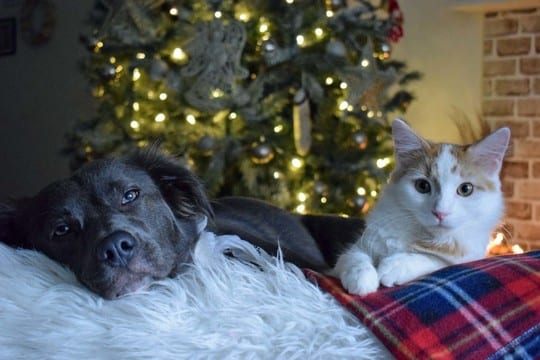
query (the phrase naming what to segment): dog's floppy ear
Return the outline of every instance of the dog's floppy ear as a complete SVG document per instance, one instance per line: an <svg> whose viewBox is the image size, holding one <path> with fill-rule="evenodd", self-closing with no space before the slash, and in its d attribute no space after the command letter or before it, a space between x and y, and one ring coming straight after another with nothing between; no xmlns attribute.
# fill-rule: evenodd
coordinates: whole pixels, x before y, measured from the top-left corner
<svg viewBox="0 0 540 360"><path fill-rule="evenodd" d="M25 234L19 225L19 218L21 213L20 209L22 206L23 200L22 200L11 203L0 203L0 242L16 247L31 248L30 244L27 242Z"/></svg>
<svg viewBox="0 0 540 360"><path fill-rule="evenodd" d="M209 218L213 217L213 211L203 185L193 172L188 169L173 157L165 155L156 145L151 147L137 150L127 157L127 162L145 170L159 187L163 196L176 215L182 217L191 217L203 215Z"/></svg>

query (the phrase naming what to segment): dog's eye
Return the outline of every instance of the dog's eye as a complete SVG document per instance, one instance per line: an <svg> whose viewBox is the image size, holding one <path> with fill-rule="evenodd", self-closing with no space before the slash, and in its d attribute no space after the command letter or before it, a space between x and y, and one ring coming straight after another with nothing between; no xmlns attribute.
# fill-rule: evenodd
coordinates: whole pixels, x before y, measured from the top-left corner
<svg viewBox="0 0 540 360"><path fill-rule="evenodd" d="M71 229L68 224L61 224L57 226L56 227L54 231L54 236L58 236L58 237L66 235L69 233L70 233Z"/></svg>
<svg viewBox="0 0 540 360"><path fill-rule="evenodd" d="M132 202L138 198L140 191L136 189L132 189L124 193L122 200L122 205L124 205Z"/></svg>

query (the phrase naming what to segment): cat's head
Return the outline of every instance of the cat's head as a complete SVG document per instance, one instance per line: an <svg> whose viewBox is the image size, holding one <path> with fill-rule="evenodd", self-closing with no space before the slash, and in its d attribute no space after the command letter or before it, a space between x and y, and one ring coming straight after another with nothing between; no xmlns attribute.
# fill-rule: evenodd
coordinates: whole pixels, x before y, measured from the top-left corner
<svg viewBox="0 0 540 360"><path fill-rule="evenodd" d="M500 188L499 174L510 137L510 130L506 128L498 129L478 142L468 145L460 145L431 142L417 135L404 121L398 119L393 122L392 135L394 142L396 165L390 180L397 194L399 204L415 217L420 224L435 231L451 231L465 225L474 223L484 228L491 228L496 225L503 213L503 198Z"/></svg>

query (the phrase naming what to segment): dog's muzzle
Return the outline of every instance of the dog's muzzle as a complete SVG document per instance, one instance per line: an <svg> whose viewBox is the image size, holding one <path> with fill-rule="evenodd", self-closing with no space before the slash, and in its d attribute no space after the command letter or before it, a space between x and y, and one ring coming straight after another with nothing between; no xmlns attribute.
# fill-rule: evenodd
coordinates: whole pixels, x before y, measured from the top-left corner
<svg viewBox="0 0 540 360"><path fill-rule="evenodd" d="M98 262L114 267L126 267L131 259L132 259L136 249L137 243L134 237L126 231L116 231L104 238L96 249L96 257Z"/></svg>

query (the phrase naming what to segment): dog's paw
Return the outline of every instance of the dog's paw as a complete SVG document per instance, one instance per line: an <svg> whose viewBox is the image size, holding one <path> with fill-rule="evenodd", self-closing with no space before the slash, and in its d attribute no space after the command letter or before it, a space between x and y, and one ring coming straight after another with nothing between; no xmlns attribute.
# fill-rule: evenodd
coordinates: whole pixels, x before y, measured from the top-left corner
<svg viewBox="0 0 540 360"><path fill-rule="evenodd" d="M344 288L350 293L358 295L365 295L376 291L379 286L379 278L376 269L370 264L360 264L362 265L352 267L344 271L340 275L340 279Z"/></svg>
<svg viewBox="0 0 540 360"><path fill-rule="evenodd" d="M403 284L416 278L418 274L416 272L414 268L415 264L414 257L412 254L404 253L398 253L382 259L377 269L380 282L383 286L389 287Z"/></svg>

